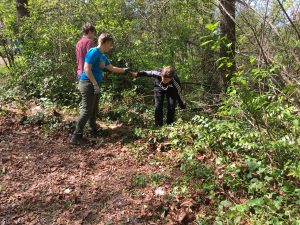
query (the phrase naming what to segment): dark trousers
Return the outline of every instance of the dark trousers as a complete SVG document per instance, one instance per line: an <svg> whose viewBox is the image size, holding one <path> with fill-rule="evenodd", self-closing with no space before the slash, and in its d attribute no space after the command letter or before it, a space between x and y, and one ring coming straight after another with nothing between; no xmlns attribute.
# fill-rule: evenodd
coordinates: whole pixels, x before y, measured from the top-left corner
<svg viewBox="0 0 300 225"><path fill-rule="evenodd" d="M172 87L170 87L166 90L161 89L163 88L155 88L154 92L155 98L155 122L156 126L162 126L164 117L163 114L163 105L165 96L166 96L167 102L167 124L171 124L174 122L175 118L176 98L176 90Z"/></svg>
<svg viewBox="0 0 300 225"><path fill-rule="evenodd" d="M94 94L94 89L92 83L89 81L79 81L79 88L82 98L80 113L80 115L77 121L76 130L75 128L74 135L82 136L84 127L88 121L88 129L92 131L97 129L96 124L96 116L98 111L99 99L99 94Z"/></svg>

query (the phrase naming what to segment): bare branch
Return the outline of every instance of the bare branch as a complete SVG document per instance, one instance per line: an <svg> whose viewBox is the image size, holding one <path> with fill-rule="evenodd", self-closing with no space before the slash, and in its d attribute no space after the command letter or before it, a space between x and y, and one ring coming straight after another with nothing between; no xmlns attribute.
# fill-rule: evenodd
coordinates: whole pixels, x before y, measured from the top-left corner
<svg viewBox="0 0 300 225"><path fill-rule="evenodd" d="M284 13L289 21L296 32L298 36L299 40L300 38L300 34L297 28L294 23L291 19L288 14L284 8L284 7L280 1L281 0L277 0L277 1L281 8Z"/></svg>
<svg viewBox="0 0 300 225"><path fill-rule="evenodd" d="M240 3L253 11L262 19L264 19L270 26L274 31L277 36L280 37L280 35L276 27L266 18L265 17L265 16L261 14L252 7L245 2L244 2L240 0L236 1L239 3Z"/></svg>

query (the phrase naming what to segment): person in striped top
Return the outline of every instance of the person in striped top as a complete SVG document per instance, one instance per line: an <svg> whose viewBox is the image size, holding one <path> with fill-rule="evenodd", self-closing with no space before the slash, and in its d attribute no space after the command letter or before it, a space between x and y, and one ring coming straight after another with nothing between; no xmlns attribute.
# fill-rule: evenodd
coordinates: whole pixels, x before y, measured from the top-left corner
<svg viewBox="0 0 300 225"><path fill-rule="evenodd" d="M186 104L183 98L180 80L172 66L167 66L162 69L156 70L147 71L131 72L131 77L152 77L156 78L154 82L154 87L155 109L155 122L156 126L163 126L163 122L164 118L163 111L164 98L166 97L167 101L167 121L166 119L167 124L172 124L175 120L175 115L176 103L178 102L180 108L184 109L186 108Z"/></svg>

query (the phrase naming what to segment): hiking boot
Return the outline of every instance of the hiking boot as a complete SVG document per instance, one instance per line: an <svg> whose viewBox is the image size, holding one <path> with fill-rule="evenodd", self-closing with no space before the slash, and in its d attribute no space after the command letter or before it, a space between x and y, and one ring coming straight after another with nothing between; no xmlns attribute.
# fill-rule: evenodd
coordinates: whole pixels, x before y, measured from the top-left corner
<svg viewBox="0 0 300 225"><path fill-rule="evenodd" d="M91 129L93 130L88 130L88 134L87 132L88 137L95 138L100 137L101 134L101 130L95 129Z"/></svg>
<svg viewBox="0 0 300 225"><path fill-rule="evenodd" d="M83 135L79 135L73 134L71 140L70 139L70 144L75 145L82 145L87 144L88 141L81 136Z"/></svg>

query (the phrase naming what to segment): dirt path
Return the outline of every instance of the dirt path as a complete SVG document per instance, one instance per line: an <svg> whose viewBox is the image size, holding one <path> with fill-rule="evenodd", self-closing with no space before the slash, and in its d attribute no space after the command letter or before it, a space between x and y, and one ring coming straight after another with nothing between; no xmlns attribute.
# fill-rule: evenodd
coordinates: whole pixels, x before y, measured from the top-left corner
<svg viewBox="0 0 300 225"><path fill-rule="evenodd" d="M4 61L2 57L0 57L0 69L2 69L6 67L6 64L5 63L6 62L8 62L7 58L5 58L5 61L4 63Z"/></svg>
<svg viewBox="0 0 300 225"><path fill-rule="evenodd" d="M5 64L2 58L0 56L0 67L5 65Z"/></svg>
<svg viewBox="0 0 300 225"><path fill-rule="evenodd" d="M0 225L23 224L147 224L159 224L163 223L160 219L160 212L155 212L154 207L159 201L154 193L155 187L135 187L132 182L132 177L136 174L146 174L164 172L158 167L136 161L130 154L128 150L121 141L128 130L119 128L108 130L106 136L93 145L84 147L73 147L68 144L69 136L59 134L48 136L43 133L40 128L27 125L20 125L18 116L13 114L8 116L0 117L0 221Z"/></svg>

